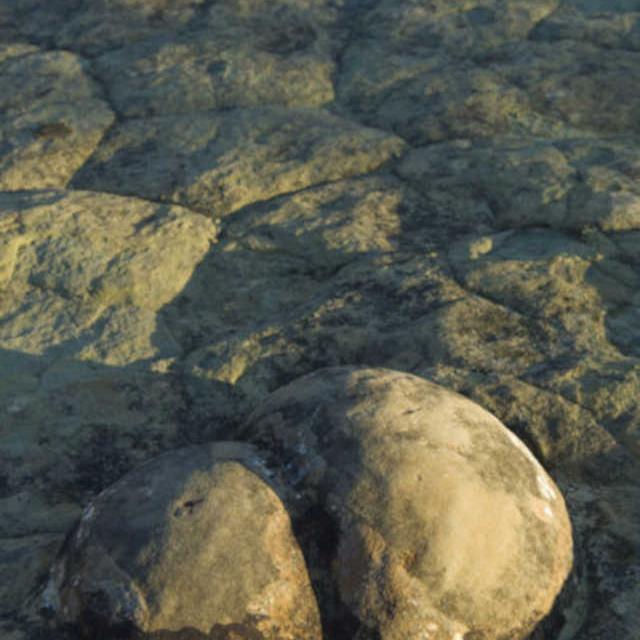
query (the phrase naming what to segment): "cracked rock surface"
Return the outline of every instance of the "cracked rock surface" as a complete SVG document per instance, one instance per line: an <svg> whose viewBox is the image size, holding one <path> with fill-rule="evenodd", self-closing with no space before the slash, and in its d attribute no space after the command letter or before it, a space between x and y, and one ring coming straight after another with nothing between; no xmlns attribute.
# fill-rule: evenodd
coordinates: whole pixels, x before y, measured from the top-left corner
<svg viewBox="0 0 640 640"><path fill-rule="evenodd" d="M184 445L239 438L241 423L273 390L326 365L363 365L411 372L464 394L488 409L529 446L563 492L574 529L580 587L565 627L534 631L546 640L637 640L640 605L640 5L636 0L71 0L0 0L0 394L0 639L56 638L39 609L48 571L68 531L91 499L141 462Z"/></svg>

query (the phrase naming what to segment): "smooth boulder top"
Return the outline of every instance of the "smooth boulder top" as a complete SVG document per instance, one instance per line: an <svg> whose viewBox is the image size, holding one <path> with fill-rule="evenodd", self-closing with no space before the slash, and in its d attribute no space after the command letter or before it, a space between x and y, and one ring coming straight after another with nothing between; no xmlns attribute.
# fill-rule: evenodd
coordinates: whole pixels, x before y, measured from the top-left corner
<svg viewBox="0 0 640 640"><path fill-rule="evenodd" d="M150 636L238 638L269 640L321 639L319 613L302 555L291 530L289 516L273 489L261 478L260 459L252 447L234 442L193 446L166 453L138 467L96 497L69 538L53 570L44 597L61 622L74 625L84 638L111 637L134 637L142 631Z"/></svg>
<svg viewBox="0 0 640 640"><path fill-rule="evenodd" d="M540 620L549 613L573 562L571 524L559 489L523 443L491 414L462 396L413 375L382 369L338 367L316 371L276 391L249 416L242 429L243 435L275 453L282 482L293 490L299 514L309 513L308 506L321 505L338 532L332 571L341 599L362 624L359 637L391 639L424 638L439 640L525 638Z"/></svg>

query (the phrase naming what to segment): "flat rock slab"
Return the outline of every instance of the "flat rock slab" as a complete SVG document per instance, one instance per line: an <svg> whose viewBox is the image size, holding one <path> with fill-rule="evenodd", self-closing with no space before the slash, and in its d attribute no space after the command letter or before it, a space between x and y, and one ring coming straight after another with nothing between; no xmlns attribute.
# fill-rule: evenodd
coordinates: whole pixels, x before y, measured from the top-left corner
<svg viewBox="0 0 640 640"><path fill-rule="evenodd" d="M100 88L91 78L82 59L68 51L41 51L36 48L23 45L4 45L0 54L0 81L4 87L0 102L0 143L2 150L0 161L0 190L38 189L54 187L64 187L91 154L116 117L104 99Z"/></svg>
<svg viewBox="0 0 640 640"><path fill-rule="evenodd" d="M301 552L292 534L289 517L274 490L262 479L261 463L253 447L233 443L221 443L211 446L194 446L170 452L144 464L101 493L85 510L83 518L68 539L44 595L46 605L55 611L60 621L74 624L85 638L94 638L108 631L121 638L137 631L153 633L156 638L160 632L200 632L200 637L288 640L321 638L319 614Z"/></svg>
<svg viewBox="0 0 640 640"><path fill-rule="evenodd" d="M243 428L244 435L276 452L280 476L300 497L300 514L311 505L324 510L338 532L332 571L342 600L361 622L361 636L399 640L405 638L525 638L551 609L572 565L572 534L568 514L558 488L522 442L489 413L465 398L413 375L381 369L342 367L321 370L299 379L274 393L251 414Z"/></svg>
<svg viewBox="0 0 640 640"><path fill-rule="evenodd" d="M0 339L5 349L14 349L33 354L41 354L48 349L66 342L72 350L81 351L86 342L81 336L86 331L98 330L106 341L118 341L122 346L121 357L129 361L134 351L151 353L156 351L151 342L154 334L170 353L177 348L170 335L158 335L155 312L179 292L216 237L215 225L209 220L186 209L104 194L52 191L5 193L0 196L0 283L8 294L0 300L0 313L6 314L0 333ZM140 342L142 325L147 327L146 345ZM114 355L113 344L101 350ZM92 349L102 349L94 342Z"/></svg>
<svg viewBox="0 0 640 640"><path fill-rule="evenodd" d="M217 236L213 222L184 208L106 194L43 190L0 194L0 404L2 415L0 434L0 536L11 544L20 537L63 534L84 500L118 478L133 465L165 447L176 431L175 411L181 406L179 391L169 384L166 360L181 351L170 332L157 320L157 311L180 291ZM12 610L24 604L24 599L11 597L3 607ZM137 372L121 368L132 358L141 362ZM132 455L132 432L138 430L136 453ZM157 363L156 372L146 371L151 359ZM104 420L123 428L111 431ZM50 544L42 552L53 550Z"/></svg>
<svg viewBox="0 0 640 640"><path fill-rule="evenodd" d="M289 53L297 54L309 47L322 52L330 39L327 33L341 13L331 0L312 0L301 2L286 0L255 1L235 0L222 3L209 3L202 0L187 2L180 0L118 0L115 6L111 0L94 0L87 2L65 0L56 4L56 11L49 11L40 6L29 17L18 21L21 31L29 36L46 34L60 48L78 50L89 56L112 51L159 36L179 37L200 32L205 29L219 38L231 41L236 50L255 54L262 50L276 51L282 55ZM18 4L35 6L34 0L17 0Z"/></svg>
<svg viewBox="0 0 640 640"><path fill-rule="evenodd" d="M273 108L266 107L132 120L114 128L74 180L74 187L125 194L135 193L150 199L176 202L219 217L252 203L326 182L363 174L374 170L402 152L405 144L397 137L375 129L367 128L320 110Z"/></svg>
<svg viewBox="0 0 640 640"><path fill-rule="evenodd" d="M329 52L315 51L316 35L312 25L290 25L291 35L289 43L276 41L279 29L274 25L262 36L242 27L226 29L220 24L215 36L209 31L178 36L172 33L106 53L97 60L96 67L101 78L109 88L109 93L119 113L129 117L181 114L217 109L271 105L298 107L324 105L334 99L332 76L336 68ZM296 48L298 56L289 56ZM274 14L273 21L279 22Z"/></svg>
<svg viewBox="0 0 640 640"><path fill-rule="evenodd" d="M495 138L491 142L463 140L432 145L410 151L404 158L398 169L401 175L425 193L431 200L449 208L453 216L470 218L481 209L478 205L482 200L490 213L483 221L477 213L474 219L505 228L537 225L576 231L595 226L607 232L626 232L640 227L640 190L637 184L637 176L640 165L640 154L619 138L598 142L585 138L569 140L549 140L513 138Z"/></svg>
<svg viewBox="0 0 640 640"><path fill-rule="evenodd" d="M634 111L638 98L638 50L616 47L613 43L599 47L578 37L530 39L526 36L558 6L556 1L526 2L471 2L458 9L445 2L432 3L428 8L409 2L382 2L363 15L364 26L346 49L336 91L338 101L373 125L396 131L411 143L422 144L461 138L489 138L502 135L525 135L563 138L579 135L606 135L638 132ZM619 27L621 44L632 29L634 18L629 12Z"/></svg>

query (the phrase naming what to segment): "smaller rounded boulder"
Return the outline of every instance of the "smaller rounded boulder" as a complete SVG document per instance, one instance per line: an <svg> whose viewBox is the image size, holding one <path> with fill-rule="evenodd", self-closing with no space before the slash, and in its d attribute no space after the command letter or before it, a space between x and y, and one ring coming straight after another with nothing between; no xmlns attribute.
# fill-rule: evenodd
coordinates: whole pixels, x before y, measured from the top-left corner
<svg viewBox="0 0 640 640"><path fill-rule="evenodd" d="M289 515L271 485L254 447L238 443L219 443L212 445L193 446L166 453L138 467L96 497L65 544L44 594L45 602L61 623L75 626L83 638L114 637L188 637L274 640L321 639L319 612L301 552L292 533Z"/></svg>
<svg viewBox="0 0 640 640"><path fill-rule="evenodd" d="M241 432L267 450L275 451L282 482L292 488L298 498L297 519L321 511L337 535L329 564L342 602L359 622L357 638L452 640L522 640L549 613L571 569L573 560L571 524L560 491L526 446L495 417L466 398L416 376L391 370L338 367L318 371L299 379L269 396L247 419Z"/></svg>

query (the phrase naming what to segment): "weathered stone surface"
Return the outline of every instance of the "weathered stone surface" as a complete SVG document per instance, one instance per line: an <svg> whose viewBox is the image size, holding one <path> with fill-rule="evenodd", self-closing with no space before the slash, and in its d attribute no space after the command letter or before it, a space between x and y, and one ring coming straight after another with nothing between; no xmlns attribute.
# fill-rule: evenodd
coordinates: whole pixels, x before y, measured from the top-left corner
<svg viewBox="0 0 640 640"><path fill-rule="evenodd" d="M426 4L407 1L383 0L374 4L364 17L364 31L370 36L398 50L411 50L421 46L423 54L425 49L436 49L456 57L462 58L473 53L486 53L502 43L525 38L534 24L548 16L557 6L557 0L543 0L533 3L526 0L472 0L453 5L445 0L436 0Z"/></svg>
<svg viewBox="0 0 640 640"><path fill-rule="evenodd" d="M59 346L57 353L73 353L79 358L115 365L138 359L175 355L178 347L168 333L156 324L155 312L178 293L189 279L198 263L215 240L216 230L210 221L185 209L89 192L45 191L34 193L3 194L0 199L3 249L1 270L4 288L0 309L6 315L0 333L3 348L38 354ZM168 268L173 277L165 277Z"/></svg>
<svg viewBox="0 0 640 640"><path fill-rule="evenodd" d="M321 370L276 391L253 412L241 430L244 435L280 452L280 473L309 504L320 503L339 531L333 569L341 597L372 636L396 639L425 636L443 638L471 636L524 638L550 609L573 564L571 526L560 492L526 447L493 416L465 398L415 376L388 370L346 367Z"/></svg>
<svg viewBox="0 0 640 640"><path fill-rule="evenodd" d="M495 135L559 133L561 126L531 109L528 96L519 87L506 83L502 69L483 65L473 66L455 63L436 48L423 56L381 48L377 41L366 41L353 44L345 53L344 66L337 85L338 102L367 124L394 131L413 144L426 144L459 138L483 138Z"/></svg>
<svg viewBox="0 0 640 640"><path fill-rule="evenodd" d="M0 1L0 68L4 91L0 99L0 188L7 190L67 187L64 197L45 206L52 193L15 192L0 225L0 542L61 535L90 498L139 463L170 447L237 436L238 425L272 390L320 367L352 363L414 372L463 393L486 407L522 438L557 479L567 498L583 563L583 604L571 614L576 624L561 640L637 640L640 560L639 470L640 245L638 209L638 43L640 7L637 0L366 0L96 0ZM24 575L24 599L1 593L0 636L20 640L61 640L32 607L41 569L55 552L53 541L1 562ZM169 223L168 210L138 198L173 200L219 218L215 228L190 209L171 208L188 226ZM352 637L348 615L328 608L325 636ZM50 211L25 235L12 214L39 208ZM101 191L130 195L123 201Z"/></svg>
<svg viewBox="0 0 640 640"><path fill-rule="evenodd" d="M323 45L329 40L328 33L339 14L331 0L308 1L274 0L270 2L247 2L243 0L209 3L202 0L99 0L88 2L65 0L47 23L42 17L43 12L34 11L34 0L19 0L19 4L31 4L31 14L24 12L17 19L20 31L34 37L46 35L62 48L77 49L88 55L94 55L158 36L198 32L204 28L216 36L234 40L240 51L244 45L240 41L249 39L285 54L300 51L301 46L310 43ZM39 19L36 25L29 22L28 17Z"/></svg>
<svg viewBox="0 0 640 640"><path fill-rule="evenodd" d="M186 114L196 111L268 105L277 105L293 107L318 106L331 102L334 96L332 81L334 65L331 55L314 52L312 45L315 39L313 29L301 25L299 29L302 38L298 46L293 43L282 51L263 43L250 31L219 29L214 38L208 30L176 38L172 33L104 54L96 62L99 75L109 88L109 94L119 112L129 117ZM295 58L288 55L300 48Z"/></svg>
<svg viewBox="0 0 640 640"><path fill-rule="evenodd" d="M47 41L47 44L51 44L50 36L60 30L78 7L78 0L55 0L44 5L37 0L17 0L10 2L4 2L0 8L2 42L22 42L26 40L30 42Z"/></svg>
<svg viewBox="0 0 640 640"><path fill-rule="evenodd" d="M364 359L406 368L426 353L427 323L423 317L431 304L461 295L459 287L439 270L435 258L412 254L428 250L440 231L429 225L438 223L439 213L425 206L419 195L389 175L348 180L307 190L246 209L228 219L225 236L203 261L180 297L161 313L172 334L191 351L183 364L192 413L198 423L207 425L207 432L241 415L281 384L316 367ZM413 324L412 333L398 330L398 314ZM402 266L394 266L394 255L403 255Z"/></svg>
<svg viewBox="0 0 640 640"><path fill-rule="evenodd" d="M549 321L571 334L576 347L602 353L601 358L616 360L629 354L625 348L631 342L632 328L624 332L615 329L627 327L624 314L633 313L634 294L640 284L640 275L626 264L602 253L598 246L570 239L565 235L541 229L516 232L511 231L463 240L451 250L457 273L467 287L492 300L523 313Z"/></svg>
<svg viewBox="0 0 640 640"><path fill-rule="evenodd" d="M579 139L562 141L509 139L486 142L457 141L416 149L407 154L398 168L399 173L421 189L429 199L446 204L458 216L475 214L477 221L508 228L537 225L576 230L596 226L608 232L633 230L640 225L640 195L636 178L640 157L621 140L595 144L592 140ZM485 211L478 211L481 202Z"/></svg>
<svg viewBox="0 0 640 640"><path fill-rule="evenodd" d="M16 0L14 11L14 21L20 34L31 40L44 40L55 43L59 48L75 50L90 56L167 31L185 28L198 17L201 0L153 0L142 2L138 0L99 0L88 2L73 0L57 0L43 8L37 0Z"/></svg>
<svg viewBox="0 0 640 640"><path fill-rule="evenodd" d="M374 170L403 151L403 142L396 137L377 130L362 127L322 111L265 107L194 115L133 120L113 130L73 182L74 187L141 195L147 198L166 200L190 206L218 217L255 202L329 181L342 179Z"/></svg>
<svg viewBox="0 0 640 640"><path fill-rule="evenodd" d="M50 560L64 537L64 533L54 534L45 534L22 536L15 538L0 538L0 616L4 617L20 609L28 600L37 599L38 595L34 586L46 579L50 566Z"/></svg>
<svg viewBox="0 0 640 640"><path fill-rule="evenodd" d="M640 50L640 30L637 25L640 14L640 6L637 2L624 0L608 2L596 0L565 0L555 10L538 23L530 35L533 39L553 42L561 40L587 41L605 49L618 49L636 51Z"/></svg>
<svg viewBox="0 0 640 640"><path fill-rule="evenodd" d="M77 624L84 637L93 638L111 629L113 634L131 627L144 632L197 630L214 638L232 630L236 637L286 640L321 638L318 610L301 554L291 531L289 517L274 490L260 476L261 463L255 451L246 445L221 443L175 450L146 463L98 495L85 510L82 520L69 538L44 593L45 602L63 622Z"/></svg>
<svg viewBox="0 0 640 640"><path fill-rule="evenodd" d="M510 54L515 62L507 72L509 80L525 90L530 97L532 108L550 118L559 119L569 128L601 134L638 133L638 126L635 116L635 106L640 96L637 82L640 53L633 51L608 51L590 45L568 41L552 43L517 44ZM530 64L535 59L535 65Z"/></svg>
<svg viewBox="0 0 640 640"><path fill-rule="evenodd" d="M59 541L79 512L81 503L134 465L178 438L177 414L183 406L179 390L170 385L166 359L176 355L178 346L164 327L158 325L155 310L180 290L215 238L216 230L210 221L178 207L161 206L111 195L50 190L37 192L6 193L1 195L0 292L0 405L2 413L0 441L0 538L10 544L18 537ZM41 564L51 560L57 545L46 544L31 558L26 554L21 572L31 594L41 573ZM28 605L22 589L2 605L4 612ZM133 358L143 363L136 371L121 368ZM173 277L165 277L169 264Z"/></svg>
<svg viewBox="0 0 640 640"><path fill-rule="evenodd" d="M4 88L0 100L0 144L3 152L0 158L0 190L40 189L51 187L64 187L92 153L113 121L115 116L103 98L99 87L90 77L82 61L76 56L66 51L40 51L33 47L9 45L0 54L0 80Z"/></svg>
<svg viewBox="0 0 640 640"><path fill-rule="evenodd" d="M638 100L637 83L629 80L638 74L638 51L611 51L574 40L559 40L552 43L527 39L526 34L559 4L554 0L542 3L520 2L470 2L455 9L445 2L423 7L411 2L386 2L363 14L365 25L372 23L347 49L338 84L339 102L362 116L367 123L394 130L413 143L427 143L458 138L483 138L502 135L564 137L579 135L583 132L617 133L638 132L633 109Z"/></svg>

